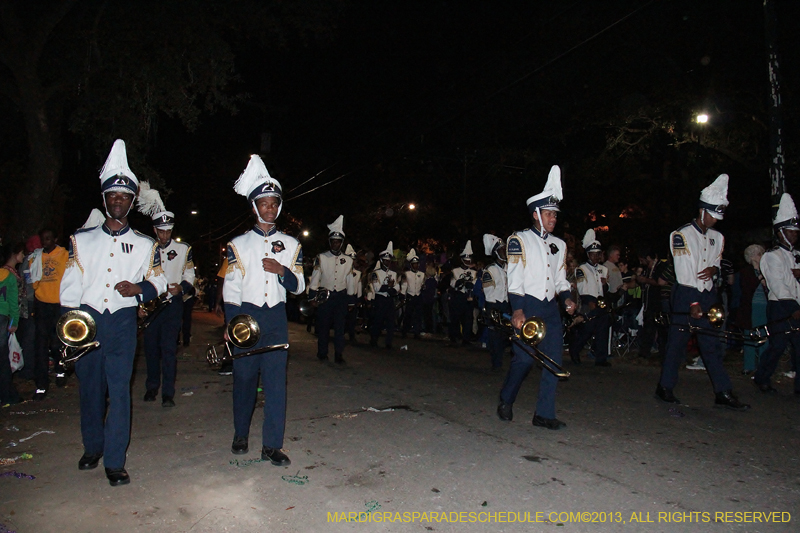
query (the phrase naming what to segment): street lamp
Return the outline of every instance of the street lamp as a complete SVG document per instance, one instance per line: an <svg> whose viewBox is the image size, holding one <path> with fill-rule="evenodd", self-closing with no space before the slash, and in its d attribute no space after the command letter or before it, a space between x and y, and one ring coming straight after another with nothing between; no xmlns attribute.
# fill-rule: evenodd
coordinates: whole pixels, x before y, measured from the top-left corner
<svg viewBox="0 0 800 533"><path fill-rule="evenodd" d="M699 124L705 124L709 121L709 116L704 113L700 113L702 114L698 114L696 118L696 122Z"/></svg>
<svg viewBox="0 0 800 533"><path fill-rule="evenodd" d="M309 236L309 232L308 230L304 230L302 233L302 234L304 237L308 237Z"/></svg>
<svg viewBox="0 0 800 533"><path fill-rule="evenodd" d="M415 204L411 203L407 205L409 210L414 210L416 208Z"/></svg>
<svg viewBox="0 0 800 533"><path fill-rule="evenodd" d="M192 215L197 215L198 213L198 211L194 210L193 210L189 213Z"/></svg>

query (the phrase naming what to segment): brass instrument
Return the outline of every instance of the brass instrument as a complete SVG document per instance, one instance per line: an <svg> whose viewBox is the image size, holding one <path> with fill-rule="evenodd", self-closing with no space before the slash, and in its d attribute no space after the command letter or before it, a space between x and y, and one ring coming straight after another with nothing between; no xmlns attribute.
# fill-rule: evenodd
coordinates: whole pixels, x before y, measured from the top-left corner
<svg viewBox="0 0 800 533"><path fill-rule="evenodd" d="M720 305L714 305L709 308L708 312L704 312L701 317L707 318L712 326L712 328L706 328L690 324L675 324L680 329L693 333L702 334L724 339L730 339L746 343L752 343L757 346L763 344L768 341L769 331L764 327L765 334L758 333L750 334L728 331L723 331L721 328L725 320L725 313L724 308ZM663 312L656 316L656 321L659 325L666 326L672 325L669 314ZM682 312L676 312L675 315L687 316L691 317L690 313Z"/></svg>
<svg viewBox="0 0 800 533"><path fill-rule="evenodd" d="M95 340L96 332L96 322L88 312L80 310L72 310L63 314L57 322L56 331L59 340L64 344L60 364L65 369L90 351L100 346L99 342Z"/></svg>
<svg viewBox="0 0 800 533"><path fill-rule="evenodd" d="M567 380L571 374L555 361L540 350L537 346L546 336L546 325L540 317L531 317L526 320L519 331L514 328L510 317L495 309L483 312L488 318L489 327L508 334L511 341L515 343L543 366L543 368L561 380Z"/></svg>
<svg viewBox="0 0 800 533"><path fill-rule="evenodd" d="M267 346L246 351L242 353L234 354L232 346L241 349L248 349L257 344L260 337L260 327L251 315L241 314L234 317L227 326L227 331L230 341L225 341L208 347L206 353L208 363L212 366L220 365L231 360L277 350L284 350L290 348L288 343Z"/></svg>
<svg viewBox="0 0 800 533"><path fill-rule="evenodd" d="M597 302L597 307L601 309L605 309L608 307L608 303L605 297L604 296L600 296L596 298Z"/></svg>
<svg viewBox="0 0 800 533"><path fill-rule="evenodd" d="M324 303L329 299L331 291L320 287L313 298L303 298L298 305L300 314L307 317L313 316L315 308Z"/></svg>
<svg viewBox="0 0 800 533"><path fill-rule="evenodd" d="M169 293L165 292L155 299L138 304L140 309L147 313L145 317L141 317L137 318L138 330L140 332L147 328L164 309L167 305L171 304L173 300L169 297Z"/></svg>

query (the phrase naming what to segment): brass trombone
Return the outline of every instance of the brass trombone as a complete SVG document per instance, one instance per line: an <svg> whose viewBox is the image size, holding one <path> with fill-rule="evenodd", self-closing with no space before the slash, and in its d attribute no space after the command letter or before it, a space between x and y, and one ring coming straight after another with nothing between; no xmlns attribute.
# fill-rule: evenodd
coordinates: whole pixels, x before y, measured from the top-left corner
<svg viewBox="0 0 800 533"><path fill-rule="evenodd" d="M721 327L725 320L725 313L724 308L720 305L712 305L708 311L702 314L702 318L707 318L713 327L707 328L690 324L676 324L677 327L688 332L712 336L723 339L730 339L746 343L752 343L757 346L766 343L770 332L763 326L765 333L763 336L760 332L748 334L722 330ZM671 325L670 314L663 312L656 317L656 322L662 325L667 326ZM687 316L691 317L690 313L684 312L676 312L675 315Z"/></svg>
<svg viewBox="0 0 800 533"><path fill-rule="evenodd" d="M526 320L519 331L513 327L510 316L494 309L483 312L488 319L488 323L491 328L509 335L510 340L516 344L524 351L539 362L543 368L561 380L567 380L571 374L550 357L540 350L537 346L546 336L546 325L540 317L531 317Z"/></svg>
<svg viewBox="0 0 800 533"><path fill-rule="evenodd" d="M56 331L58 338L63 344L60 365L65 369L90 351L100 346L99 342L95 340L96 332L96 322L88 312L80 310L70 310L62 315L57 322Z"/></svg>
<svg viewBox="0 0 800 533"><path fill-rule="evenodd" d="M139 332L145 330L166 307L168 305L172 303L172 298L169 298L169 293L166 292L155 299L139 304L139 309L143 310L146 314L144 317L138 318L137 323Z"/></svg>
<svg viewBox="0 0 800 533"><path fill-rule="evenodd" d="M231 360L277 350L284 350L290 348L288 343L272 345L253 349L234 355L232 346L241 349L247 349L253 347L258 341L260 337L260 327L251 315L241 314L234 317L227 326L227 331L230 341L225 341L208 347L206 353L208 363L212 366L220 365Z"/></svg>

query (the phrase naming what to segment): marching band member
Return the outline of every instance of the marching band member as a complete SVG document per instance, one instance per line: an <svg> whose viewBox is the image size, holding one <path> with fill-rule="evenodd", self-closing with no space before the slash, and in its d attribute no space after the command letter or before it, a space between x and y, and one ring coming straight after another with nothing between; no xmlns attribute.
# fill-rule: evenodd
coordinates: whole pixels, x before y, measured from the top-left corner
<svg viewBox="0 0 800 533"><path fill-rule="evenodd" d="M452 344L457 344L460 337L462 345L469 345L472 334L473 316L473 290L477 277L477 272L473 267L473 252L470 239L460 255L462 265L452 270L452 277L450 281L450 298L449 307L450 311L449 324L449 336Z"/></svg>
<svg viewBox="0 0 800 533"><path fill-rule="evenodd" d="M419 271L420 260L413 247L407 255L406 259L409 260L410 270L404 272L401 281L401 297L405 302L402 333L404 337L411 328L415 339L421 338L422 326L422 310L421 293L424 282L424 274Z"/></svg>
<svg viewBox="0 0 800 533"><path fill-rule="evenodd" d="M504 314L511 314L511 309L508 299L508 285L506 268L507 264L506 246L503 240L491 234L484 234L483 239L485 254L495 260L483 269L481 282L486 304L487 311L495 309ZM488 335L488 347L490 351L492 370L499 371L502 367L503 352L508 344L508 338L500 332L490 328Z"/></svg>
<svg viewBox="0 0 800 533"><path fill-rule="evenodd" d="M607 280L608 272L607 268L599 263L602 259L602 249L593 229L588 229L584 237L582 244L587 256L587 262L576 269L576 277L578 293L582 304L589 311L585 313L585 321L576 327L570 346L570 357L574 364L580 364L580 352L590 338L594 337L592 344L592 352L595 357L595 366L612 366L608 360L609 342L610 315L607 309L603 309L598 306L598 298L605 296L604 292L607 288Z"/></svg>
<svg viewBox="0 0 800 533"><path fill-rule="evenodd" d="M357 344L355 328L358 315L358 310L363 298L362 273L360 269L356 264L356 253L351 244L348 244L344 253L351 258L354 266L351 273L351 278L350 282L353 288L352 293L348 295L348 307L345 325L345 329L351 344Z"/></svg>
<svg viewBox="0 0 800 533"><path fill-rule="evenodd" d="M343 353L345 343L344 334L349 298L355 292L352 283L353 258L341 252L345 235L343 228L343 216L340 215L332 224L328 225L329 233L329 250L317 256L309 283L309 300L314 299L320 289L329 291L327 299L318 305L316 312L316 323L315 328L318 338L317 358L323 361L328 361L328 348L331 324L334 328L335 363L344 364Z"/></svg>
<svg viewBox="0 0 800 533"><path fill-rule="evenodd" d="M508 240L507 248L508 262L508 284L509 298L513 312L511 321L514 328L520 329L527 318L540 317L546 323L547 333L539 345L540 349L557 363L561 364L563 347L562 324L557 298L561 300L569 314L573 314L576 307L570 296L570 285L566 278L566 243L551 234L556 225L562 193L559 166L552 166L544 191L527 199L527 205L533 219L533 228L515 233ZM522 383L534 364L534 359L520 347L515 345L512 361L500 395L500 403L497 410L500 420L511 421L513 417L512 407ZM532 422L534 426L555 430L563 428L567 425L555 417L555 396L558 379L550 372L542 371L539 394L535 412Z"/></svg>
<svg viewBox="0 0 800 533"><path fill-rule="evenodd" d="M258 155L252 155L248 165L235 184L234 191L247 198L257 219L255 226L249 231L233 239L227 246L228 269L226 273L223 292L226 319L230 320L240 314L250 315L259 324L261 336L252 349L288 342L288 329L285 305L287 291L297 295L303 293L305 286L301 245L296 239L278 231L275 222L282 208L282 190L279 182L272 178ZM234 436L231 451L235 454L247 454L250 425L256 401L258 382L260 372L265 398L261 458L279 466L290 464L290 460L282 451L285 427L287 356L286 349L268 352L234 359L233 388ZM234 353L243 353L242 349L236 348Z"/></svg>
<svg viewBox="0 0 800 533"><path fill-rule="evenodd" d="M60 300L63 311L80 308L96 321L96 338L101 344L77 361L75 369L79 379L81 422L81 429L84 451L78 465L81 470L94 469L103 457L105 472L111 486L128 484L130 479L125 469L126 451L129 443L131 422L130 385L137 342L137 306L139 302L154 299L167 289L167 281L162 270L157 244L154 240L131 229L127 218L139 187L137 178L128 166L124 141L116 140L100 174L101 188L106 215L105 223L94 228L77 231L70 239L69 258L60 289Z"/></svg>
<svg viewBox="0 0 800 533"><path fill-rule="evenodd" d="M673 258L677 282L672 293L672 314L668 337L667 353L663 363L661 377L655 393L656 398L669 403L680 403L672 392L678 381L678 371L685 356L686 346L692 334L688 325L711 329L711 325L704 313L718 301L712 277L718 273L724 244L723 235L712 228L722 218L727 205L728 175L722 174L710 185L701 191L697 217L692 222L681 227L670 234L670 247ZM724 345L717 337L700 333L696 335L703 359L715 392L715 406L741 411L746 410L751 406L741 403L732 393L732 385L723 365Z"/></svg>
<svg viewBox="0 0 800 533"><path fill-rule="evenodd" d="M386 329L385 348L391 350L396 318L395 298L398 288L397 282L398 278L397 273L390 269L393 256L393 248L391 240L386 249L379 254L379 260L375 268L370 275L369 282L372 292L373 303L370 327L370 347L377 347L377 342L382 329Z"/></svg>
<svg viewBox="0 0 800 533"><path fill-rule="evenodd" d="M761 272L766 281L768 289L767 318L770 323L775 323L770 328L769 346L760 359L754 378L754 383L758 389L765 393L776 392L770 380L788 343L792 342L794 362L797 363L800 356L800 333L796 329L790 332L790 327L797 328L800 323L800 284L796 281L800 273L794 252L800 230L800 223L795 205L791 196L785 192L781 198L773 225L779 244L763 255L760 262ZM800 373L796 373L794 380L794 394L800 396Z"/></svg>
<svg viewBox="0 0 800 533"><path fill-rule="evenodd" d="M155 401L160 387L162 394L162 407L174 407L175 383L177 366L176 343L181 327L184 308L184 295L190 295L194 293L195 274L191 247L186 243L173 240L172 235L175 217L173 213L166 210L157 190L150 188L148 182L142 182L138 199L140 212L151 217L158 244L158 252L161 264L168 283L168 287L163 309L152 311L158 313L148 325L143 334L147 366L146 392L143 399L146 402ZM140 310L140 316L144 319L145 312Z"/></svg>

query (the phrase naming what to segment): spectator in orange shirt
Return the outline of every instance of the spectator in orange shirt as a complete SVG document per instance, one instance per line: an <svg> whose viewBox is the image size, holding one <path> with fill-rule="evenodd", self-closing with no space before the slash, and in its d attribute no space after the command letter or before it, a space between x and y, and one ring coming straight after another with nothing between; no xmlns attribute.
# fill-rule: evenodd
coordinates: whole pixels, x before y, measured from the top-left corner
<svg viewBox="0 0 800 533"><path fill-rule="evenodd" d="M49 228L44 228L39 233L42 245L42 249L36 251L31 257L31 273L35 295L35 319L36 333L35 349L36 353L34 369L36 388L33 400L41 400L45 398L49 385L49 358L51 350L56 363L59 363L60 355L56 333L56 325L61 313L60 302L60 286L68 258L68 251L57 244L57 237L55 231ZM63 386L66 380L63 369L57 366L56 386Z"/></svg>

